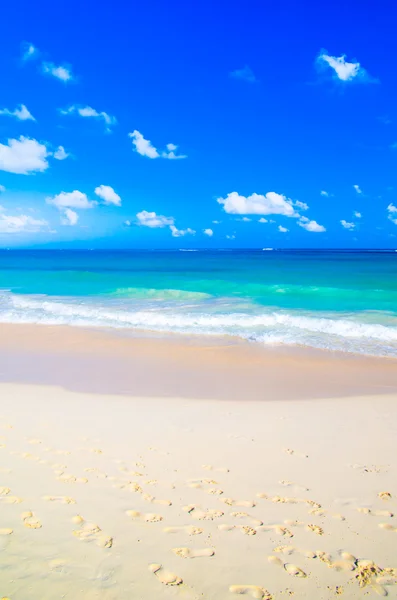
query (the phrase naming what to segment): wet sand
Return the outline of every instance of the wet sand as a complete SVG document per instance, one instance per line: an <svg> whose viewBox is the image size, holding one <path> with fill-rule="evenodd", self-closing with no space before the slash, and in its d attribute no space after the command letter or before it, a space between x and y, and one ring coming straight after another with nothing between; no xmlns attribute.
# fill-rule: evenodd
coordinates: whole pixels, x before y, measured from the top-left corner
<svg viewBox="0 0 397 600"><path fill-rule="evenodd" d="M98 331L22 327L1 338L0 431L0 596L14 600L58 599L111 600L174 598L193 600L231 600L241 594L251 598L330 599L340 595L349 599L382 595L397 599L397 400L394 362L324 354L271 352L263 353L243 344L201 346L195 339L183 345L180 340L128 340ZM370 389L358 395L360 371ZM212 379L219 368L222 372L210 398ZM241 381L248 383L251 376L255 383L244 394ZM118 361L121 381L112 378ZM343 362L343 379L333 380ZM18 354L25 357L15 372Z"/></svg>
<svg viewBox="0 0 397 600"><path fill-rule="evenodd" d="M306 399L388 394L397 393L397 360L376 358L301 348L279 347L268 348L233 338L173 336L166 338L144 337L130 337L113 330L97 330L63 326L17 325L0 324L0 382L16 382L58 385L70 390L101 394L120 394L144 397L173 397L217 399L242 401L247 400Z"/></svg>

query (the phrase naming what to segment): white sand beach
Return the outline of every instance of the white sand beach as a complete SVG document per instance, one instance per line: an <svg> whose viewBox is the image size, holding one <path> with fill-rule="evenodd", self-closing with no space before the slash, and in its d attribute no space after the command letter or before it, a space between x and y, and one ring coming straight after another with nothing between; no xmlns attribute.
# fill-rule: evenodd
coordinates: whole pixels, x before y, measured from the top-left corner
<svg viewBox="0 0 397 600"><path fill-rule="evenodd" d="M340 595L345 598L397 596L397 394L259 401L244 397L239 400L196 397L169 397L78 392L58 386L18 382L0 384L0 597L16 600L56 599L61 598L111 600L165 598L227 600L241 594L254 598L330 599ZM146 379L156 378L155 369Z"/></svg>

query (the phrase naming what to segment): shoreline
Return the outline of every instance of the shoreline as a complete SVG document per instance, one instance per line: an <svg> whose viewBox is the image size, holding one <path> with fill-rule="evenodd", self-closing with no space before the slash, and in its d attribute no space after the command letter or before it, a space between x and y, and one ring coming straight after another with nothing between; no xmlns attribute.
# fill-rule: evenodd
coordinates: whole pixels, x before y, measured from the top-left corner
<svg viewBox="0 0 397 600"><path fill-rule="evenodd" d="M237 400L244 398L250 400L307 399L391 394L397 393L397 360L392 358L383 358L307 348L265 347L236 338L212 338L183 335L132 337L107 329L60 326L13 324L0 324L0 382L7 382L55 385L76 391L104 394L125 394L135 396L177 397Z"/></svg>

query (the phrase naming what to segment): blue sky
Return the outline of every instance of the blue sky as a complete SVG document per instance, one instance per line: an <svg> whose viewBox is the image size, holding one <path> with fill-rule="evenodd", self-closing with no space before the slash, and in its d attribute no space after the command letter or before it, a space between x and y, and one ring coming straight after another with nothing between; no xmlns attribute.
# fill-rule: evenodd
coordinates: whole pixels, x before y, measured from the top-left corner
<svg viewBox="0 0 397 600"><path fill-rule="evenodd" d="M22 0L17 7L3 6L3 23L8 23L1 35L0 146L0 247L178 248L183 247L397 247L397 85L394 62L397 51L395 31L397 11L392 2L334 4L327 8L317 3L211 2L92 3L40 3L40 8Z"/></svg>

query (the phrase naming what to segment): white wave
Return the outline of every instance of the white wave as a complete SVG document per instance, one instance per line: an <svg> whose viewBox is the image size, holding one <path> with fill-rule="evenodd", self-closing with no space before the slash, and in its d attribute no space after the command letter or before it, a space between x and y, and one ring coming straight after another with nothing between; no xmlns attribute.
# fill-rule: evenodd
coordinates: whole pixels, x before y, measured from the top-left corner
<svg viewBox="0 0 397 600"><path fill-rule="evenodd" d="M89 306L89 305L28 298L23 296L11 295L13 308L37 311L52 317L71 317L106 320L118 322L137 327L145 326L149 327L174 328L183 329L197 326L202 327L253 329L260 327L270 328L276 326L281 326L286 329L296 328L296 329L329 334L350 338L367 338L388 341L397 341L397 327L365 323L344 319L336 319L321 317L297 316L286 313L276 312L253 315L242 313L216 314L194 313L180 314L139 310L134 312L107 309L102 306Z"/></svg>
<svg viewBox="0 0 397 600"><path fill-rule="evenodd" d="M335 313L330 316L320 316L269 310L256 306L256 313L237 312L233 306L212 304L206 307L207 312L203 312L204 306L193 307L157 304L143 310L147 305L146 300L132 303L128 297L120 300L115 304L101 298L80 300L76 298L67 301L63 299L51 299L45 296L24 296L5 292L0 294L0 322L63 324L79 326L101 326L119 328L129 328L153 331L211 335L233 335L267 344L297 344L371 354L397 356L397 319L391 319L392 324L370 323L360 321L357 315L353 318L340 317Z"/></svg>

